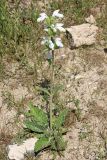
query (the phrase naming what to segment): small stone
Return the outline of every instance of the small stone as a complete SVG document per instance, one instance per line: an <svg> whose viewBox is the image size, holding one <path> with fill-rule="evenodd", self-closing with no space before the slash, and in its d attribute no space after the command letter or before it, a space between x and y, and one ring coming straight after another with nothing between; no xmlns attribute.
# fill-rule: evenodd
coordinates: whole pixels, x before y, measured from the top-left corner
<svg viewBox="0 0 107 160"><path fill-rule="evenodd" d="M34 152L34 148L36 141L37 143L37 138L29 138L31 139L27 139L24 143L25 149L26 147L26 152L30 154L33 154Z"/></svg>
<svg viewBox="0 0 107 160"><path fill-rule="evenodd" d="M23 144L19 145L17 144L9 145L8 148L9 151L8 156L9 159L11 160L15 159L13 160L24 160L24 156L27 154L32 154L33 156L34 152L34 149L36 141L37 143L37 138L36 137L34 138L30 138L25 141L24 142Z"/></svg>
<svg viewBox="0 0 107 160"><path fill-rule="evenodd" d="M96 26L96 21L94 17L92 16L94 15L91 15L87 18L85 18L85 21L90 24L95 24Z"/></svg>
<svg viewBox="0 0 107 160"><path fill-rule="evenodd" d="M24 155L26 151L24 146L19 146L16 144L12 145L9 145L8 150L9 148L9 151L8 156L10 160L14 160L12 159L17 160L24 160Z"/></svg>

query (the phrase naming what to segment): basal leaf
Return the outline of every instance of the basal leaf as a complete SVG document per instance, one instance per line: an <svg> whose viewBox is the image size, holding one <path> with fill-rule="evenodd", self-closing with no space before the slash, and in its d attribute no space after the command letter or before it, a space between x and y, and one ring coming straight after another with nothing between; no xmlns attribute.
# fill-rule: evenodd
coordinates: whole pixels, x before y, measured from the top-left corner
<svg viewBox="0 0 107 160"><path fill-rule="evenodd" d="M65 150L65 148L67 144L67 141L66 143L62 137L61 135L59 138L58 134L56 138L55 136L54 138L51 142L51 149L58 152L61 151Z"/></svg>
<svg viewBox="0 0 107 160"><path fill-rule="evenodd" d="M50 145L50 141L49 138L45 137L42 137L36 142L35 147L35 151L38 152L42 150Z"/></svg>
<svg viewBox="0 0 107 160"><path fill-rule="evenodd" d="M43 110L38 108L39 107L33 106L31 103L30 105L30 112L31 116L33 116L35 120L36 121L42 125L47 126L48 126L48 119L47 115Z"/></svg>
<svg viewBox="0 0 107 160"><path fill-rule="evenodd" d="M66 116L67 116L68 111L69 110L65 109L59 113L59 115L54 122L54 126L57 128L59 128L64 124Z"/></svg>
<svg viewBox="0 0 107 160"><path fill-rule="evenodd" d="M59 139L58 137L57 144L57 149L58 151L62 151L66 149L65 148L67 144L66 140L65 142L64 140L61 136Z"/></svg>
<svg viewBox="0 0 107 160"><path fill-rule="evenodd" d="M28 129L34 132L39 133L43 133L43 130L34 124L33 123L32 121L25 121L25 124Z"/></svg>

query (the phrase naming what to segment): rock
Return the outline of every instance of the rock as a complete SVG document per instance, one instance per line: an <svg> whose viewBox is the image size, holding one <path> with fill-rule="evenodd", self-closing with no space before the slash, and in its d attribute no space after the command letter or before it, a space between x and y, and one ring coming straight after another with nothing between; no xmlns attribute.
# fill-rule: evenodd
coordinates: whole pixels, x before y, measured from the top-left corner
<svg viewBox="0 0 107 160"><path fill-rule="evenodd" d="M24 145L18 146L16 143L15 145L11 145L8 147L9 151L9 152L8 156L10 160L14 160L12 159L17 160L24 160L24 155L26 151Z"/></svg>
<svg viewBox="0 0 107 160"><path fill-rule="evenodd" d="M27 139L23 144L25 146L26 152L26 153L31 154L35 153L34 152L34 148L36 141L37 143L37 138L29 138L31 139Z"/></svg>
<svg viewBox="0 0 107 160"><path fill-rule="evenodd" d="M26 140L26 142L25 140L23 144L19 145L15 144L11 145L8 146L9 154L8 152L8 157L10 160L14 160L12 159L17 160L24 160L24 155L28 154L31 153L29 154L34 154L34 149L36 141L37 143L37 138L30 138Z"/></svg>
<svg viewBox="0 0 107 160"><path fill-rule="evenodd" d="M92 16L94 15L91 15L87 18L85 18L85 21L90 24L95 24L96 26L96 21L94 17Z"/></svg>
<svg viewBox="0 0 107 160"><path fill-rule="evenodd" d="M68 38L70 45L71 48L75 48L83 45L91 45L95 43L96 41L96 37L98 29L98 28L97 26L86 23L83 24L75 26L71 26L71 27L66 29L67 38Z"/></svg>

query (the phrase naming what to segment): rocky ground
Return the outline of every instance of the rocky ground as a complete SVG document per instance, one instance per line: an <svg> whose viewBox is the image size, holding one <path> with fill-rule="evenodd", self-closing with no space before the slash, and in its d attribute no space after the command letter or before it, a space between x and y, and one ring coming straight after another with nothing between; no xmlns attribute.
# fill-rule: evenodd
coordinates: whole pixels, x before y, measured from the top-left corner
<svg viewBox="0 0 107 160"><path fill-rule="evenodd" d="M59 75L56 80L65 86L64 91L60 95L61 101L65 103L67 108L72 109L67 120L66 125L68 127L69 131L65 137L67 139L68 143L67 147L64 153L64 157L57 157L57 160L107 160L107 62L106 41L99 38L101 33L99 27L98 35L98 39L94 45L76 48L71 50L69 45L61 50L56 51L56 65L60 66L60 71ZM35 104L39 104L43 103L41 97L36 93L35 88L35 78L36 76L31 69L34 65L32 60L27 67L22 65L15 60L10 60L8 56L2 60L5 67L2 70L0 85L0 160L7 160L7 151L6 147L14 141L13 139L20 130L22 133L24 114L23 116L23 112L28 108L29 101L31 101ZM34 159L41 160L51 160L50 152L44 152L39 155ZM44 74L46 72L47 65L48 64L44 64L46 67L44 70ZM39 75L40 80L42 75L40 70ZM50 75L46 75L47 78Z"/></svg>

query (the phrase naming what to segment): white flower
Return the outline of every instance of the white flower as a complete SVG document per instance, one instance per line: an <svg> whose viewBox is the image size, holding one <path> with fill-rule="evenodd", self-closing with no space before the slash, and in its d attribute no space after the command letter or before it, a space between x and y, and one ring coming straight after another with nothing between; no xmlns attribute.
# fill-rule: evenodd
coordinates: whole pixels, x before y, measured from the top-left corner
<svg viewBox="0 0 107 160"><path fill-rule="evenodd" d="M47 13L41 13L39 19L38 17L37 22L41 22L45 20L45 19L49 17L45 14Z"/></svg>
<svg viewBox="0 0 107 160"><path fill-rule="evenodd" d="M50 30L47 28L45 28L44 31L48 32Z"/></svg>
<svg viewBox="0 0 107 160"><path fill-rule="evenodd" d="M57 23L55 26L56 29L62 32L65 32L65 29L63 27L64 24L60 23Z"/></svg>
<svg viewBox="0 0 107 160"><path fill-rule="evenodd" d="M52 50L54 50L54 44L49 38L43 37L43 39L41 43L43 46L45 44L46 45Z"/></svg>
<svg viewBox="0 0 107 160"><path fill-rule="evenodd" d="M55 33L57 30L54 24L53 25L52 23L51 28Z"/></svg>
<svg viewBox="0 0 107 160"><path fill-rule="evenodd" d="M61 15L59 12L59 10L55 10L52 15L53 17L62 18L64 17L62 13Z"/></svg>
<svg viewBox="0 0 107 160"><path fill-rule="evenodd" d="M54 50L54 44L50 39L49 41L49 48L53 50Z"/></svg>
<svg viewBox="0 0 107 160"><path fill-rule="evenodd" d="M50 28L45 28L44 31L48 32L50 30L48 29L52 29L54 33L55 32L58 30L56 29L54 24L53 23L50 27Z"/></svg>
<svg viewBox="0 0 107 160"><path fill-rule="evenodd" d="M63 25L62 23L57 23L54 25L53 23L50 27L53 31L54 32L56 33L58 29L60 32L65 32L65 28L64 30ZM47 32L50 30L47 28L43 29Z"/></svg>
<svg viewBox="0 0 107 160"><path fill-rule="evenodd" d="M63 44L61 38L57 38L56 37L55 42L57 46L57 47L62 48L63 46Z"/></svg>

